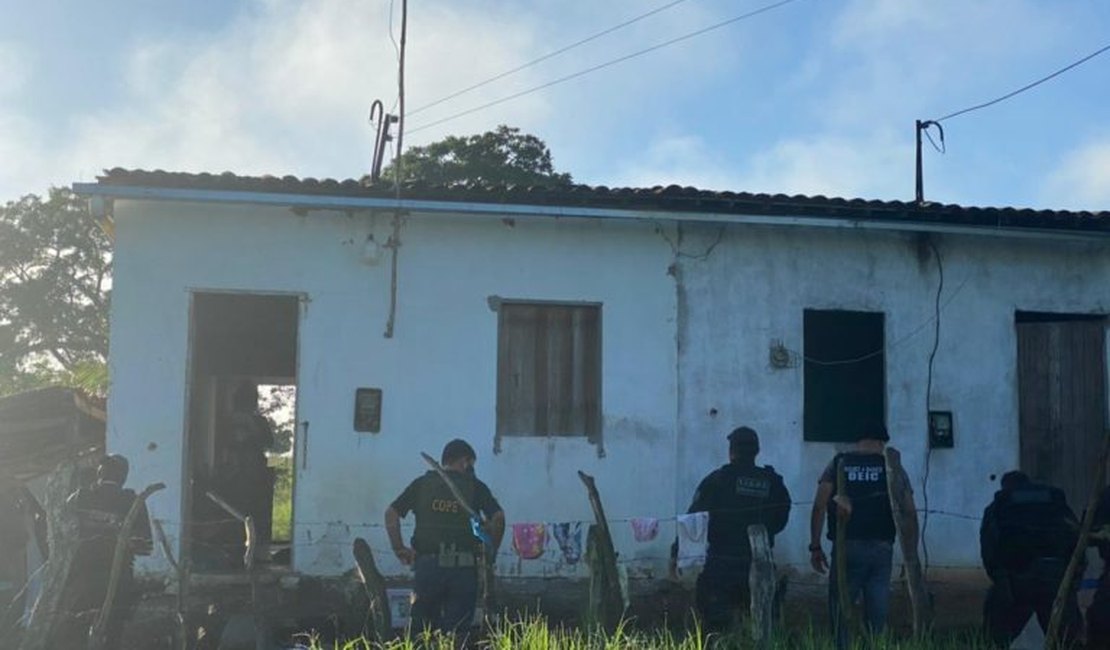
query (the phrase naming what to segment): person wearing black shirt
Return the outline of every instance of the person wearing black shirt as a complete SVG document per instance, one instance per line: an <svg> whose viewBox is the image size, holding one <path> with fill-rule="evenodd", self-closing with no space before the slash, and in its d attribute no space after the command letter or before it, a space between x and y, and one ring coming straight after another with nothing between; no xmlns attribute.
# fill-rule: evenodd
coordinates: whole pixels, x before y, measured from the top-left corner
<svg viewBox="0 0 1110 650"><path fill-rule="evenodd" d="M1001 647L1008 647L1021 633L1031 615L1035 613L1043 630L1047 631L1052 607L1069 560L1078 539L1078 522L1061 489L1033 482L1021 471L1011 471L1002 477L1001 488L984 511L980 532L981 559L992 583L984 606L984 624L990 640ZM1074 640L1079 617L1075 594L1070 593L1064 613L1063 630L1065 638Z"/></svg>
<svg viewBox="0 0 1110 650"><path fill-rule="evenodd" d="M833 545L832 554L845 553L846 575L848 601L853 602L862 595L864 606L864 623L871 634L881 633L886 623L889 605L893 550L896 531L891 508L884 449L890 437L884 425L879 424L861 433L853 451L836 455L826 467L820 478L811 514L811 566L819 573L827 573L829 562L821 546L821 533L827 518L829 540L836 541L838 509L848 513L844 550ZM829 600L830 614L838 648L847 648L849 640L847 627L840 612L837 579L829 578ZM916 513L908 477L902 472L892 478L898 486L897 492L903 500L900 507L916 522ZM836 494L838 465L844 473L845 495ZM917 530L904 531L909 538L917 539Z"/></svg>
<svg viewBox="0 0 1110 650"><path fill-rule="evenodd" d="M748 427L739 427L728 434L730 462L707 475L698 486L688 512L707 512L709 516L707 539L706 563L697 580L695 597L698 611L706 630L710 632L724 632L735 623L737 613L747 609L750 597L748 577L752 558L748 530L749 525L760 524L765 526L772 547L775 535L784 529L788 520L791 500L782 478L771 466L757 467L754 460L759 451L758 433Z"/></svg>
<svg viewBox="0 0 1110 650"><path fill-rule="evenodd" d="M129 462L121 455L110 455L103 459L97 470L97 482L90 487L78 489L66 501L76 515L80 540L72 563L63 598L63 609L68 615L65 624L83 638L96 613L105 601L117 543L123 522L137 497L134 490L123 488L129 472ZM136 555L149 556L152 551L152 537L149 517L145 504L140 504L137 517L132 526L118 587L116 603L107 627L107 647L117 648L122 627L137 602L133 579L133 560Z"/></svg>
<svg viewBox="0 0 1110 650"><path fill-rule="evenodd" d="M414 600L411 612L413 630L427 629L449 632L461 630L469 625L474 615L478 590L479 541L467 510L438 473L429 471L412 482L385 511L385 524L394 553L401 562L414 570ZM467 506L485 517L493 555L499 546L504 532L504 513L489 488L473 474L477 456L471 446L463 440L457 439L447 443L442 452L441 463L446 473L465 499ZM414 513L416 521L410 547L402 540L400 522L409 512Z"/></svg>

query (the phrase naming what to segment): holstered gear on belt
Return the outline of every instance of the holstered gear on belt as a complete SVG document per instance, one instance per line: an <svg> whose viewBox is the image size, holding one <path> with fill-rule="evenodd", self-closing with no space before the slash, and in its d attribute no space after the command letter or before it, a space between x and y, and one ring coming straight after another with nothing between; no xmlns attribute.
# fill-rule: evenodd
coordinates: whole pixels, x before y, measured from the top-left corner
<svg viewBox="0 0 1110 650"><path fill-rule="evenodd" d="M478 559L476 553L470 550L459 550L455 544L444 544L440 543L438 554L436 555L438 564L441 568L463 568L474 567L478 565Z"/></svg>

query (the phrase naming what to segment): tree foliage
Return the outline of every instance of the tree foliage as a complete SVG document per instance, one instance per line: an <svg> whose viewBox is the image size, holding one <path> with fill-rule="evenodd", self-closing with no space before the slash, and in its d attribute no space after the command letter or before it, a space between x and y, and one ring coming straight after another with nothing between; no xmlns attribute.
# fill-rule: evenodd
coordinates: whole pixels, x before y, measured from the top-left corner
<svg viewBox="0 0 1110 650"><path fill-rule="evenodd" d="M89 216L84 202L67 189L51 188L46 199L31 194L0 207L0 394L47 383L63 383L101 392L106 384L107 341L111 259L111 240Z"/></svg>
<svg viewBox="0 0 1110 650"><path fill-rule="evenodd" d="M464 136L450 136L426 146L413 147L405 151L402 156L404 179L451 187L474 183L549 186L564 186L572 184L571 174L555 172L551 153L544 141L534 135L523 133L518 128L501 125L495 130L478 135ZM392 179L397 169L394 163L383 171L383 178Z"/></svg>

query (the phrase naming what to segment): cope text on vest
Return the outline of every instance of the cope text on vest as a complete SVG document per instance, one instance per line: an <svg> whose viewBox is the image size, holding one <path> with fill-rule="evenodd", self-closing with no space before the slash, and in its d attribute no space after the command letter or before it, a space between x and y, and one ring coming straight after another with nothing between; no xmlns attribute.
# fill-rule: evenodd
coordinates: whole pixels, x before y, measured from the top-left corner
<svg viewBox="0 0 1110 650"><path fill-rule="evenodd" d="M735 485L735 491L736 495L740 496L760 498L765 498L769 496L770 484L767 480L762 478L742 477L737 477Z"/></svg>
<svg viewBox="0 0 1110 650"><path fill-rule="evenodd" d="M864 483L884 481L884 468L880 466L870 466L864 465L860 466L846 465L844 467L845 477L848 482Z"/></svg>
<svg viewBox="0 0 1110 650"><path fill-rule="evenodd" d="M434 499L431 503L431 508L434 512L447 513L455 513L459 512L460 506L459 501L452 499Z"/></svg>

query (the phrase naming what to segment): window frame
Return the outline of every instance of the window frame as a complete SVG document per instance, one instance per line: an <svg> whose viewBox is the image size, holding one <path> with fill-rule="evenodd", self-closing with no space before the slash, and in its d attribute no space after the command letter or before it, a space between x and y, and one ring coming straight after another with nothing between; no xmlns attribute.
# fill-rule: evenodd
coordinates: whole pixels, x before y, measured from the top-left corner
<svg viewBox="0 0 1110 650"><path fill-rule="evenodd" d="M887 363L887 312L878 310L805 308L803 312L802 335L803 340L802 417L802 432L804 442L831 443L855 442L861 427L885 422L889 403ZM811 339L819 334L809 328L820 325L811 322L811 318L831 318L838 314L851 317L874 319L867 327L876 328L880 346L876 353L851 350L841 359L829 358L825 349L814 351ZM839 378L834 371L823 368L836 366L838 361L847 361L873 354L876 368L859 372L878 373L878 377L868 377L868 382L875 382L875 394L867 396L863 404L867 412L845 421L843 414L854 409L827 405L845 394L843 386L854 380L859 385L859 378L846 377L851 371L842 372ZM817 387L823 387L821 397L814 394ZM859 347L874 349L871 345L861 343ZM823 332L826 337L836 335L835 333ZM840 385L840 390L827 388ZM827 328L831 323L820 324ZM831 363L822 364L817 361L826 361ZM827 394L832 391L832 398Z"/></svg>
<svg viewBox="0 0 1110 650"><path fill-rule="evenodd" d="M553 438L584 439L600 445L603 421L603 390L604 311L602 302L540 299L502 299L498 298L494 306L498 315L497 324L495 395L495 429L496 433L495 452L500 452L500 440L505 437L524 439L533 438L549 439ZM503 368L507 361L508 332L506 322L512 309L521 307L543 309L561 308L569 310L584 309L593 311L594 328L592 350L587 350L583 353L586 358L593 354L593 363L587 363L583 373L593 372L596 376L583 378L588 385L592 378L594 403L593 412L584 414L582 418L585 423L582 431L555 431L545 427L534 426L532 431L515 431L510 428L503 402L506 394L503 382L509 379L503 375ZM569 333L572 339L574 334L572 327ZM573 374L575 369L571 366L568 370ZM568 408L573 409L573 400Z"/></svg>

